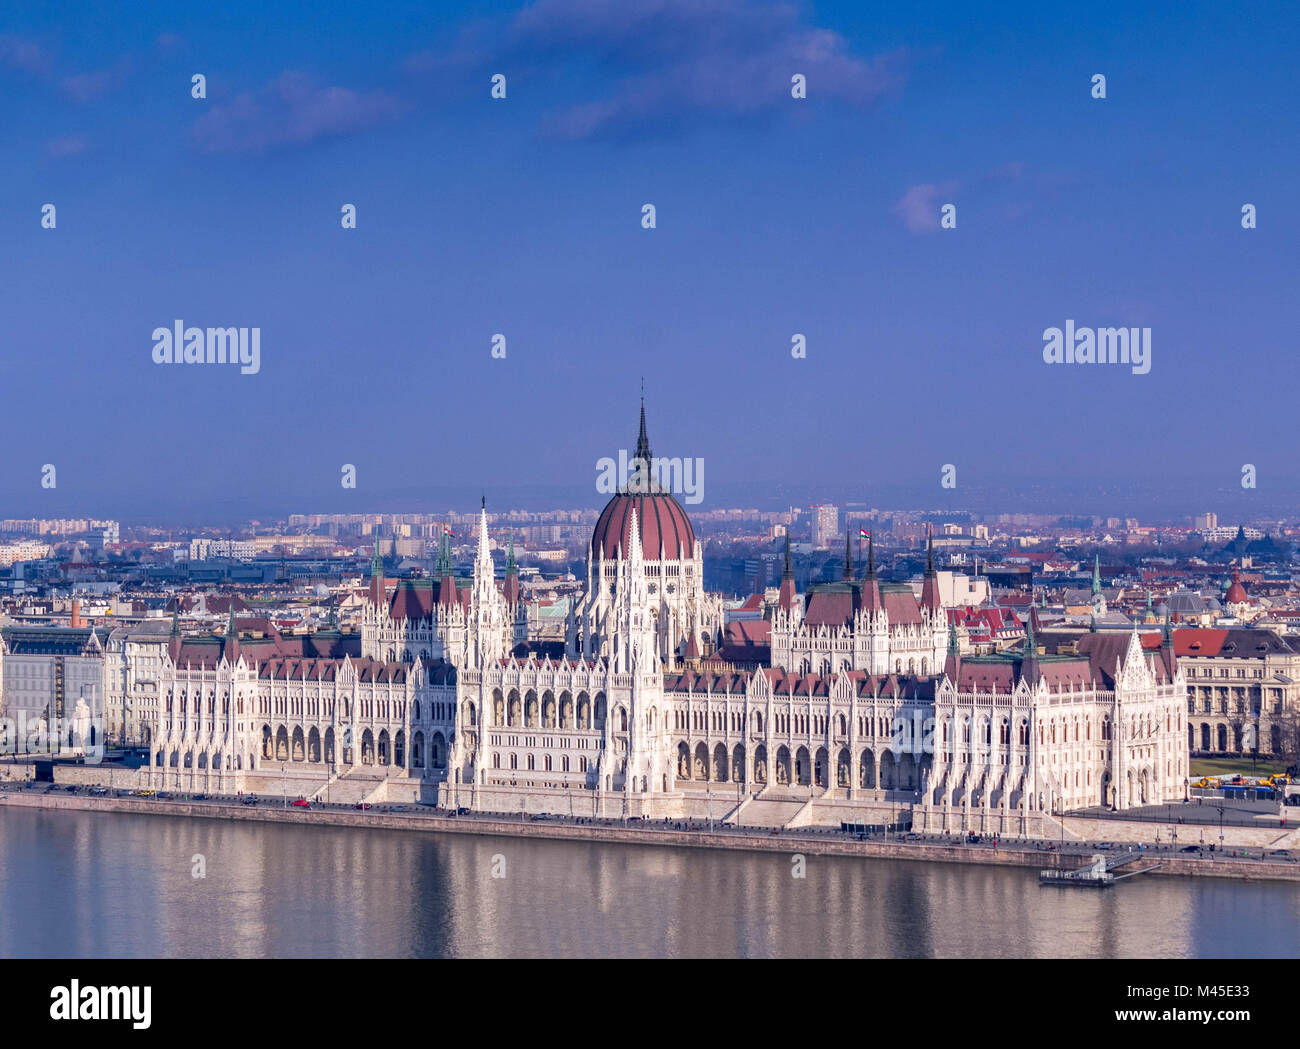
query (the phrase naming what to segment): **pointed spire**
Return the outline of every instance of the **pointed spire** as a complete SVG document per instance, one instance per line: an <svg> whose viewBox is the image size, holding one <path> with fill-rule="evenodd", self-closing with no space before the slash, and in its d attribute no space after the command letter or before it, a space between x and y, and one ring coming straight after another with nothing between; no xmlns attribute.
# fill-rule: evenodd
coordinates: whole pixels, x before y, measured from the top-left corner
<svg viewBox="0 0 1300 1049"><path fill-rule="evenodd" d="M960 677L961 657L957 635L956 622L949 621L949 635L947 651L944 667L944 674L956 688Z"/></svg>
<svg viewBox="0 0 1300 1049"><path fill-rule="evenodd" d="M939 612L942 607L937 578L934 566L933 551L933 537L932 528L930 528L928 537L927 562L921 594L921 606L933 613Z"/></svg>
<svg viewBox="0 0 1300 1049"><path fill-rule="evenodd" d="M174 609L171 633L168 642L168 649L169 657L173 664L178 663L182 644L182 638L179 624L178 611ZM178 609L180 600L178 596L177 601Z"/></svg>
<svg viewBox="0 0 1300 1049"><path fill-rule="evenodd" d="M235 621L234 596L232 595L230 602L230 608L223 649L223 653L230 663L237 662L239 651L238 633Z"/></svg>
<svg viewBox="0 0 1300 1049"><path fill-rule="evenodd" d="M795 594L795 588L791 556L789 531L787 531L785 538L785 558L778 598L778 605L784 612L790 612L794 606Z"/></svg>
<svg viewBox="0 0 1300 1049"><path fill-rule="evenodd" d="M443 551L440 555L438 571L440 577L438 593L438 601L440 606L451 608L459 605L459 598L456 591L453 566L451 560L450 541L445 525L440 546Z"/></svg>
<svg viewBox="0 0 1300 1049"><path fill-rule="evenodd" d="M1102 590L1099 571L1099 553L1095 554L1094 570L1092 584L1092 594L1096 595L1100 594Z"/></svg>
<svg viewBox="0 0 1300 1049"><path fill-rule="evenodd" d="M518 605L521 593L517 565L514 552L513 533L513 528L510 534L505 580L503 590L507 605L514 607Z"/></svg>
<svg viewBox="0 0 1300 1049"><path fill-rule="evenodd" d="M1037 685L1041 677L1041 671L1039 663L1037 647L1033 627L1032 616L1026 621L1026 633L1024 649L1021 667L1021 678L1026 681L1032 686Z"/></svg>
<svg viewBox="0 0 1300 1049"><path fill-rule="evenodd" d="M635 457L643 461L648 472L652 463L652 454L648 440L645 413L644 386L644 379L642 385L639 434L635 453Z"/></svg>
<svg viewBox="0 0 1300 1049"><path fill-rule="evenodd" d="M845 556L843 572L843 580L848 581L853 580L854 576L853 568L851 558L851 528L846 527L846 535Z"/></svg>
<svg viewBox="0 0 1300 1049"><path fill-rule="evenodd" d="M1167 609L1164 621L1162 635L1162 646L1172 648L1174 644L1173 632L1171 625L1171 615Z"/></svg>
<svg viewBox="0 0 1300 1049"><path fill-rule="evenodd" d="M376 530L371 568L371 598L374 605L378 607L384 602L385 596L383 560L380 552L379 537Z"/></svg>
<svg viewBox="0 0 1300 1049"><path fill-rule="evenodd" d="M486 563L490 564L491 560L487 521L484 497L481 507L476 560L476 565Z"/></svg>
<svg viewBox="0 0 1300 1049"><path fill-rule="evenodd" d="M633 564L640 564L643 558L643 552L639 521L635 506L634 505L629 514L627 559Z"/></svg>

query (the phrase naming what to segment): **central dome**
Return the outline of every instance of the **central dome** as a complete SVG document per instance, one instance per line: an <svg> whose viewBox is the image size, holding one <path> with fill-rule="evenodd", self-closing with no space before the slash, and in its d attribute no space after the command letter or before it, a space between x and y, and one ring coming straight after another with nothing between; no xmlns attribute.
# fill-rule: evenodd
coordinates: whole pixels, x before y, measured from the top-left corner
<svg viewBox="0 0 1300 1049"><path fill-rule="evenodd" d="M658 491L646 493L617 493L603 510L596 524L592 540L592 558L615 559L621 550L624 557L628 555L631 514L635 511L641 538L642 556L647 560L658 560L662 557L666 560L688 560L694 557L695 535L686 513L671 493Z"/></svg>
<svg viewBox="0 0 1300 1049"><path fill-rule="evenodd" d="M635 511L641 538L642 557L647 560L687 560L694 558L695 536L687 514L671 493L655 486L649 491L621 491L613 496L600 515L593 532L592 545L592 558L616 559L621 549L624 558L629 552L631 515ZM649 464L653 461L646 433L644 403L642 399L639 435L635 458Z"/></svg>

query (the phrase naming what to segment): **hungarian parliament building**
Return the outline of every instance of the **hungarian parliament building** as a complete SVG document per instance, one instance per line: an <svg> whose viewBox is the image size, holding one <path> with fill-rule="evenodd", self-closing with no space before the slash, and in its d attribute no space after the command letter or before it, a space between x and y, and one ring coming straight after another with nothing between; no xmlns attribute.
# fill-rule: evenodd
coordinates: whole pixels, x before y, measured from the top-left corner
<svg viewBox="0 0 1300 1049"><path fill-rule="evenodd" d="M492 812L648 818L712 817L744 824L909 823L918 830L1036 835L1055 834L1053 815L1100 805L1121 809L1184 799L1188 774L1187 689L1168 626L1158 648L1127 631L1084 632L1063 651L1041 653L1032 629L1016 652L963 655L942 603L931 551L921 589L878 579L872 548L863 573L846 556L842 580L796 590L787 543L782 585L761 597L761 619L727 624L722 597L704 589L702 547L683 508L670 491L640 483L613 495L593 528L585 587L568 611L564 643L539 640L511 549L503 581L497 580L485 508L480 512L472 577L457 578L445 546L428 578L389 580L375 555L362 618L360 656L337 627L297 637L241 629L232 609L224 635L186 636L174 617L119 636L102 652L107 716L126 717L128 734L148 742L149 764L139 772L141 785L228 792L277 786L284 775L310 797L346 799L348 783L364 783L370 797ZM652 462L643 406L636 456Z"/></svg>

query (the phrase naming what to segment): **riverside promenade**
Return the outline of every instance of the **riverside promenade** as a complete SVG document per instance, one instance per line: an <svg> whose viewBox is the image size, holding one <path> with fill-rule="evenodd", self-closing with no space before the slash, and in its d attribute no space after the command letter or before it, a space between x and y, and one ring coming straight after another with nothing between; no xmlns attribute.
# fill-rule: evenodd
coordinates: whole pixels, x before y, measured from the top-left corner
<svg viewBox="0 0 1300 1049"><path fill-rule="evenodd" d="M406 806L401 812L384 805L361 810L339 806L298 808L267 799L256 805L243 805L237 797L202 801L35 792L18 789L0 797L0 809L11 808L139 814L421 832L782 853L791 854L897 859L918 862L963 863L1043 869L1072 869L1085 865L1096 849L1088 843L1067 842L1060 846L1040 841L967 842L954 838L947 839L874 836L870 841L824 827L761 831L750 828L710 828L681 821L641 822L606 820L533 819L480 813L459 815L422 806ZM1156 876L1192 876L1300 882L1300 864L1293 858L1265 858L1256 850L1235 856L1221 853L1185 854L1167 848L1146 850L1127 870L1144 870Z"/></svg>

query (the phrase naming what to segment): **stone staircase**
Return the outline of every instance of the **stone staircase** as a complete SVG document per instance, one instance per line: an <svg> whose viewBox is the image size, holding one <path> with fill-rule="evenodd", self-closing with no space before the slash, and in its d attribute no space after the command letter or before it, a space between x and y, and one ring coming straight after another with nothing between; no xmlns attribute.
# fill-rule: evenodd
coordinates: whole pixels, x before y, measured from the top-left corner
<svg viewBox="0 0 1300 1049"><path fill-rule="evenodd" d="M811 802L807 796L795 796L779 792L773 792L769 789L746 801L736 814L735 821L738 826L758 827L787 827Z"/></svg>
<svg viewBox="0 0 1300 1049"><path fill-rule="evenodd" d="M327 788L322 784L312 799L337 804L377 803L386 800L385 790L388 777L387 770L374 769L363 766L350 769L330 781Z"/></svg>
<svg viewBox="0 0 1300 1049"><path fill-rule="evenodd" d="M267 801L286 799L289 803L300 797L311 799L317 790L323 787L328 774L324 766L290 767L283 773L268 767L260 771L243 773L242 788L245 794L254 794Z"/></svg>

